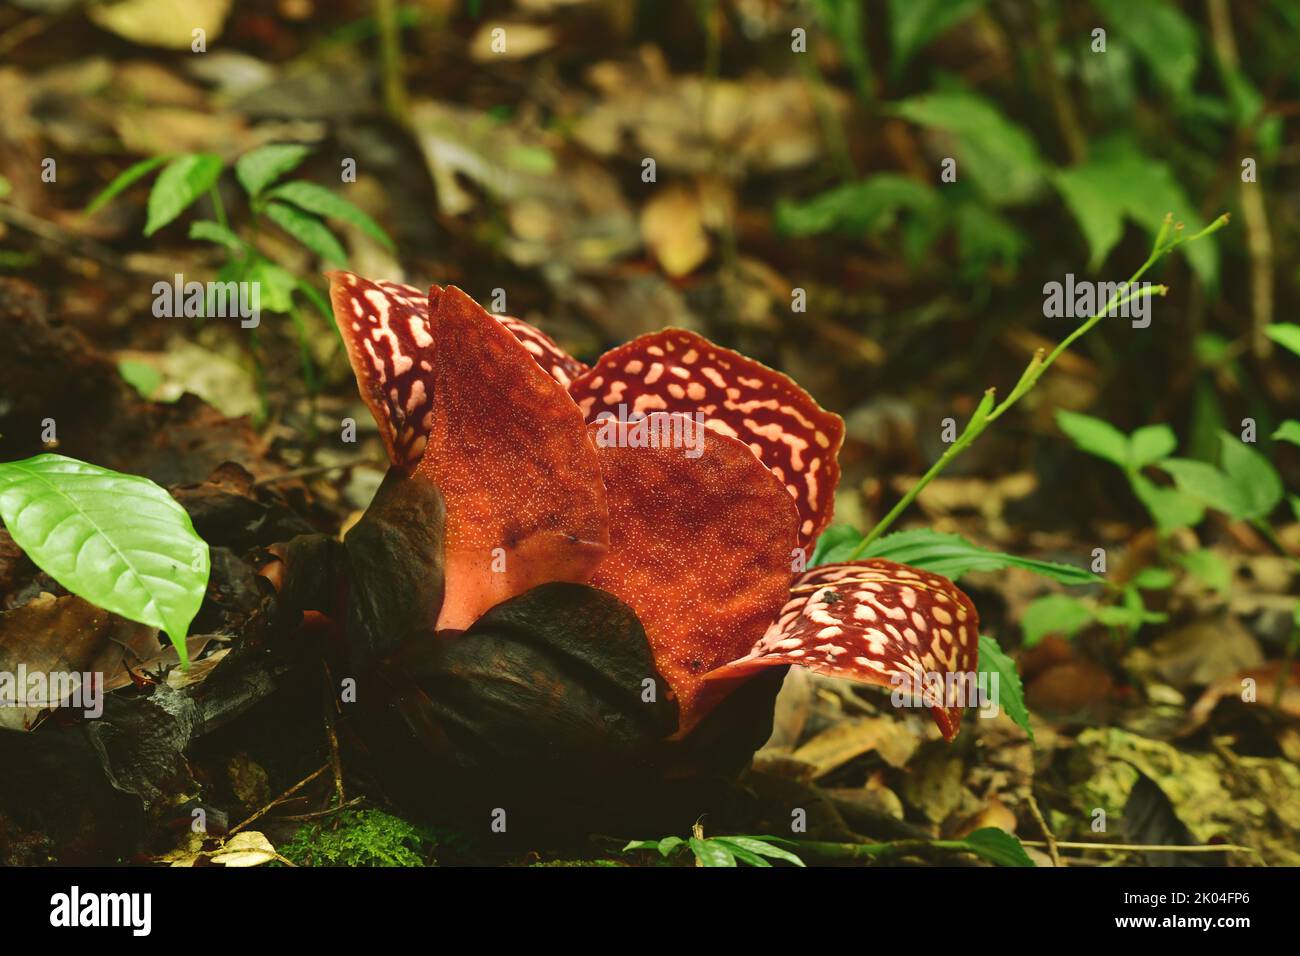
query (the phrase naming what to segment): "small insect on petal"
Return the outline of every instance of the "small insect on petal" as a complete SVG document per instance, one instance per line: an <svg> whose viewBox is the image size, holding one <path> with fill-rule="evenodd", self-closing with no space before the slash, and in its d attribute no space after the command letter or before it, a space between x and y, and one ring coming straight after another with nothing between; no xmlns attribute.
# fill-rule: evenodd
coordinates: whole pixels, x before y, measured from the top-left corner
<svg viewBox="0 0 1300 956"><path fill-rule="evenodd" d="M708 674L707 680L735 678L767 666L798 664L822 674L900 689L928 704L943 736L951 742L959 728L963 706L973 705L978 657L979 622L973 602L949 580L939 575L882 559L819 566L798 578L781 613L747 655Z"/></svg>
<svg viewBox="0 0 1300 956"><path fill-rule="evenodd" d="M589 581L632 607L645 629L659 671L679 699L679 735L687 734L735 686L701 686L702 675L745 652L759 637L787 598L791 577L789 554L795 538L796 508L782 486L740 442L707 429L699 429L703 447L695 458L668 444L652 447L608 439L607 422L588 425L597 444L610 507L610 551ZM690 425L683 416L656 414L646 420L648 434L672 434L672 425Z"/></svg>
<svg viewBox="0 0 1300 956"><path fill-rule="evenodd" d="M417 473L435 482L445 499L445 595L437 630L464 630L489 608L542 583L556 581L585 582L605 554L609 542L608 513L600 463L579 411L565 390L533 360L533 354L502 324L460 290L451 286L430 293L431 330L437 342L433 381L433 426Z"/></svg>
<svg viewBox="0 0 1300 956"><path fill-rule="evenodd" d="M787 489L799 508L799 545L807 548L830 522L839 475L838 454L845 433L842 418L825 410L792 379L736 352L720 347L695 333L680 329L668 329L640 337L603 355L595 366L574 381L569 389L590 423L603 411L624 418L656 412L700 413L707 426L748 446Z"/></svg>

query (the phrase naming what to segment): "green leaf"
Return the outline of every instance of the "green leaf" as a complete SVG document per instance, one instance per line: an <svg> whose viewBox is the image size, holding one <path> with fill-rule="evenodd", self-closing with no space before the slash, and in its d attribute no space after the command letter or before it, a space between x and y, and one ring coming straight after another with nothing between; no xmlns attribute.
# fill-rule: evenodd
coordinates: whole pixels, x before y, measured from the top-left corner
<svg viewBox="0 0 1300 956"><path fill-rule="evenodd" d="M268 218L329 264L347 265L347 253L337 239L321 220L294 207L277 202L271 202L264 210Z"/></svg>
<svg viewBox="0 0 1300 956"><path fill-rule="evenodd" d="M1259 452L1229 433L1223 431L1220 435L1222 470L1204 462L1185 459L1168 459L1160 465L1173 476L1180 489L1202 501L1206 506L1222 511L1241 521L1266 518L1283 498L1284 491L1280 477L1268 460Z"/></svg>
<svg viewBox="0 0 1300 956"><path fill-rule="evenodd" d="M293 275L283 268L259 257L247 273L247 280L258 284L260 307L274 313L288 313L293 307L292 295L298 283Z"/></svg>
<svg viewBox="0 0 1300 956"><path fill-rule="evenodd" d="M71 592L107 610L166 632L184 663L188 663L185 636L203 600L209 576L209 549L195 532L188 514L167 492L146 478L122 474L59 455L43 454L23 461L0 463L0 516L13 539L31 560Z"/></svg>
<svg viewBox="0 0 1300 956"><path fill-rule="evenodd" d="M1039 643L1044 636L1057 632L1068 639L1072 637L1093 620L1093 612L1087 604L1073 597L1062 594L1049 594L1034 601L1026 608L1021 617L1021 624L1024 634L1023 646L1031 647Z"/></svg>
<svg viewBox="0 0 1300 956"><path fill-rule="evenodd" d="M309 147L298 144L271 144L247 152L237 160L235 167L236 177L251 198L255 198L268 186L281 176L298 166L312 152Z"/></svg>
<svg viewBox="0 0 1300 956"><path fill-rule="evenodd" d="M1208 587L1225 596L1228 592L1231 582L1231 572L1225 561L1216 553L1207 549L1199 549L1182 555L1177 558L1178 563L1190 573Z"/></svg>
<svg viewBox="0 0 1300 956"><path fill-rule="evenodd" d="M680 837L674 836L669 836L660 840L657 844L651 843L650 845L657 849L661 856L666 858L675 850L686 842Z"/></svg>
<svg viewBox="0 0 1300 956"><path fill-rule="evenodd" d="M821 234L835 230L854 235L872 235L893 226L899 212L914 211L928 214L937 207L938 198L932 187L896 174L885 173L860 182L842 184L805 201L778 201L775 218L776 227L783 234L796 237Z"/></svg>
<svg viewBox="0 0 1300 956"><path fill-rule="evenodd" d="M980 635L978 643L978 672L997 675L998 704L1017 725L1024 729L1032 742L1034 737L1024 697L1024 690L1014 661L1003 652L995 639L986 635Z"/></svg>
<svg viewBox="0 0 1300 956"><path fill-rule="evenodd" d="M1148 567L1143 569L1134 577L1132 582L1134 586L1143 590L1165 590L1172 586L1175 580L1175 575L1168 568L1154 567Z"/></svg>
<svg viewBox="0 0 1300 956"><path fill-rule="evenodd" d="M1087 239L1090 250L1089 270L1098 270L1122 236L1125 217L1135 222L1154 239L1167 212L1185 224L1185 232L1192 235L1206 224L1168 165L1144 154L1138 145L1126 136L1115 136L1093 145L1086 164L1056 171L1052 179ZM1183 247L1190 264L1201 280L1214 287L1218 277L1218 255L1213 240L1207 238Z"/></svg>
<svg viewBox="0 0 1300 956"><path fill-rule="evenodd" d="M807 567L811 567L848 560L851 553L861 541L863 536L854 526L846 524L836 524L828 527L817 540L812 554L807 563Z"/></svg>
<svg viewBox="0 0 1300 956"><path fill-rule="evenodd" d="M121 173L103 190L97 195L85 209L85 216L91 216L127 188L169 160L168 156L159 156L142 160L132 165Z"/></svg>
<svg viewBox="0 0 1300 956"><path fill-rule="evenodd" d="M872 80L869 54L863 28L864 10L859 0L814 0L813 9L817 18L834 38L852 74L859 96L868 101L872 94Z"/></svg>
<svg viewBox="0 0 1300 956"><path fill-rule="evenodd" d="M966 90L953 89L930 92L898 102L892 111L915 123L947 132L956 140L956 156L960 170L967 174L985 198L997 205L1021 202L1033 197L1042 186L1045 166L1032 137L1022 128L1005 117L993 102Z"/></svg>
<svg viewBox="0 0 1300 956"><path fill-rule="evenodd" d="M1137 470L1154 463L1173 453L1177 446L1177 436L1168 425L1158 424L1139 428L1128 437L1128 467Z"/></svg>
<svg viewBox="0 0 1300 956"><path fill-rule="evenodd" d="M703 867L736 867L735 858L726 847L713 840L707 840L691 837L688 842L696 858Z"/></svg>
<svg viewBox="0 0 1300 956"><path fill-rule="evenodd" d="M1160 467L1172 476L1180 490L1204 504L1208 504L1221 510L1226 510L1231 494L1227 477L1219 468L1206 462L1189 459L1171 458L1161 462Z"/></svg>
<svg viewBox="0 0 1300 956"><path fill-rule="evenodd" d="M1145 0L1135 3L1124 0L1095 0L1095 4L1115 34L1133 46L1161 85L1176 96L1182 96L1190 91L1199 61L1199 43L1196 29L1177 7L1164 0Z"/></svg>
<svg viewBox="0 0 1300 956"><path fill-rule="evenodd" d="M161 383L164 376L156 367L145 362L130 360L121 360L118 364L118 370L123 379L137 390L143 398L150 399Z"/></svg>
<svg viewBox="0 0 1300 956"><path fill-rule="evenodd" d="M1036 866L1016 837L1000 829L989 827L976 830L960 841L968 846L971 851L982 858L1001 866L1016 867L1031 867Z"/></svg>
<svg viewBox="0 0 1300 956"><path fill-rule="evenodd" d="M914 53L933 39L954 26L983 4L983 0L889 0L889 18L893 55L892 70L896 77Z"/></svg>
<svg viewBox="0 0 1300 956"><path fill-rule="evenodd" d="M1168 620L1168 614L1147 611L1138 586L1130 586L1124 590L1124 604L1099 607L1096 611L1096 619L1105 626L1121 628L1135 634L1145 623L1160 623Z"/></svg>
<svg viewBox="0 0 1300 956"><path fill-rule="evenodd" d="M303 181L293 181L276 187L266 194L267 198L283 200L308 212L354 225L390 251L395 249L393 242L383 230L366 214L353 204L327 189L314 183Z"/></svg>
<svg viewBox="0 0 1300 956"><path fill-rule="evenodd" d="M1075 412L1061 410L1056 413L1057 424L1078 448L1090 454L1100 457L1126 469L1130 459L1128 438L1123 432L1101 419Z"/></svg>
<svg viewBox="0 0 1300 956"><path fill-rule="evenodd" d="M247 246L231 229L211 220L195 220L190 225L188 235L190 239L213 242L223 246L233 253L242 253L247 251Z"/></svg>
<svg viewBox="0 0 1300 956"><path fill-rule="evenodd" d="M159 175L151 190L148 202L147 219L144 234L150 236L174 220L189 206L212 187L220 176L222 165L221 157L211 154L187 154L171 160Z"/></svg>
<svg viewBox="0 0 1300 956"><path fill-rule="evenodd" d="M1290 419L1282 422L1272 435L1272 439L1286 441L1300 446L1300 420Z"/></svg>
<svg viewBox="0 0 1300 956"><path fill-rule="evenodd" d="M1300 356L1300 325L1288 323L1274 323L1264 327L1265 334L1273 341L1294 353Z"/></svg>
<svg viewBox="0 0 1300 956"><path fill-rule="evenodd" d="M1265 456L1249 444L1228 433L1221 433L1222 453L1221 461L1234 494L1233 498L1236 508L1233 512L1234 516L1250 519L1267 517L1284 497L1284 489L1279 474Z"/></svg>
<svg viewBox="0 0 1300 956"><path fill-rule="evenodd" d="M738 861L754 867L765 868L771 868L771 863L757 854L743 848L730 841L723 838L713 838L712 841L721 845Z"/></svg>
<svg viewBox="0 0 1300 956"><path fill-rule="evenodd" d="M1004 553L980 549L958 535L919 529L894 533L880 538L866 549L862 558L880 557L934 572L954 580L971 571L998 570L1009 567L1023 568L1065 584L1076 585L1097 583L1099 579L1089 571L1068 565L1015 556Z"/></svg>
<svg viewBox="0 0 1300 956"><path fill-rule="evenodd" d="M1185 493L1178 488L1159 486L1143 475L1131 474L1130 481L1134 492L1147 509L1161 534L1167 534L1182 527L1193 527L1203 520L1205 512L1204 504L1198 499ZM1162 458L1161 467L1165 464Z"/></svg>
<svg viewBox="0 0 1300 956"><path fill-rule="evenodd" d="M1008 269L1014 268L1026 248L1026 241L1014 225L995 210L979 202L962 202L955 209L955 226L959 255L962 263L963 277L968 281L978 281L989 268L995 266Z"/></svg>
<svg viewBox="0 0 1300 956"><path fill-rule="evenodd" d="M794 853L774 845L769 842L752 837L740 836L729 836L713 838L716 842L723 842L733 849L737 847L759 855L789 862L801 867L805 866L804 862Z"/></svg>

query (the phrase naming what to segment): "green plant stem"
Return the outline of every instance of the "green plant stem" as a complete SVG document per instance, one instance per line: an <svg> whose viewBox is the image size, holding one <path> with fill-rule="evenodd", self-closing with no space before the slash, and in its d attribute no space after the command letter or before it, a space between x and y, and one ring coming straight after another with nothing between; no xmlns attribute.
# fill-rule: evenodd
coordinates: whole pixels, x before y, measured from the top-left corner
<svg viewBox="0 0 1300 956"><path fill-rule="evenodd" d="M220 197L218 186L214 183L209 189L209 195L214 208L214 214L219 225L224 229L228 229L228 222L223 202Z"/></svg>
<svg viewBox="0 0 1300 956"><path fill-rule="evenodd" d="M1128 280L1111 297L1103 308L1086 320L1044 357L1041 350L1033 357L1009 395L999 404L994 405L995 390L990 388L961 433L934 464L868 533L846 560L858 560L870 544L880 537L913 502L922 490L983 433L986 428L999 418L1029 392L1060 355L1104 318L1127 303L1146 295L1165 295L1169 289L1162 285L1134 288L1134 284L1164 255L1183 243L1200 238L1226 225L1228 219L1225 213L1196 235L1185 238L1180 234L1181 225L1173 228L1171 217L1167 216L1147 259ZM1170 242L1164 242L1172 228L1176 235Z"/></svg>
<svg viewBox="0 0 1300 956"><path fill-rule="evenodd" d="M378 26L381 68L385 106L390 115L400 124L409 126L409 104L402 74L402 56L400 30L397 7L394 0L376 0L376 18Z"/></svg>
<svg viewBox="0 0 1300 956"><path fill-rule="evenodd" d="M848 862L878 861L910 854L933 855L936 851L974 854L971 846L964 841L951 840L904 839L886 843L864 843L860 844L813 841L792 841L795 845L794 851L803 858L814 857L827 861Z"/></svg>
<svg viewBox="0 0 1300 956"><path fill-rule="evenodd" d="M801 56L799 61L811 90L813 103L825 138L828 151L832 157L840 176L845 183L855 181L858 176L848 143L847 135L823 75L811 55Z"/></svg>

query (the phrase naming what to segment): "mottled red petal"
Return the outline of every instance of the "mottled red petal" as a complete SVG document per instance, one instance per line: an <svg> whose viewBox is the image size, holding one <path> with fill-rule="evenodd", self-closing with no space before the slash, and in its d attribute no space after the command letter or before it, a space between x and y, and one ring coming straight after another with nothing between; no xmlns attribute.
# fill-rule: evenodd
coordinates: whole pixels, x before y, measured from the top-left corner
<svg viewBox="0 0 1300 956"><path fill-rule="evenodd" d="M708 429L698 429L697 458L682 447L630 447L628 423L608 422L588 425L599 452L610 509L610 551L589 582L617 596L635 610L647 634L659 670L679 700L679 734L686 734L725 695L726 687L702 688L702 675L744 653L760 637L788 596L797 517L796 505L771 473L740 442ZM650 434L694 425L687 416L654 414L644 420Z"/></svg>
<svg viewBox="0 0 1300 956"><path fill-rule="evenodd" d="M538 364L560 384L567 388L572 381L587 370L588 366L568 354L549 336L527 322L510 316L498 315L495 318L509 330L528 350Z"/></svg>
<svg viewBox="0 0 1300 956"><path fill-rule="evenodd" d="M590 422L606 410L621 418L660 411L703 414L707 425L746 444L788 489L799 509L799 544L807 549L831 520L839 476L838 453L845 435L841 417L825 410L792 379L732 350L715 345L696 333L677 328L641 336L601 357L595 366L575 380L569 390Z"/></svg>
<svg viewBox="0 0 1300 956"><path fill-rule="evenodd" d="M438 345L433 374L433 427L417 472L438 484L446 503L445 573L446 589L438 630L464 630L487 609L534 586L551 581L585 582L608 549L608 514L599 461L578 409L562 386L542 370L526 347L499 322L459 289L450 287L430 293L431 331Z"/></svg>
<svg viewBox="0 0 1300 956"><path fill-rule="evenodd" d="M362 396L377 423L392 464L409 469L419 461L432 423L432 373L435 348L428 321L428 295L414 287L390 282L369 280L347 272L338 271L329 273L331 298L335 320L343 339Z"/></svg>
<svg viewBox="0 0 1300 956"><path fill-rule="evenodd" d="M973 602L948 579L929 572L878 558L857 562L820 566L801 576L777 619L747 655L707 675L710 680L735 678L767 665L798 664L820 673L890 687L895 674L905 676L919 695L929 675L973 674L977 671L979 622ZM931 710L946 740L956 737L962 712L953 694ZM945 693L960 689L944 677ZM967 688L966 703L974 703Z"/></svg>
<svg viewBox="0 0 1300 956"><path fill-rule="evenodd" d="M429 301L442 291L433 285L428 294L410 285L365 279L349 272L337 271L329 273L334 318L343 338L362 395L378 425L392 464L411 469L419 460L432 424L432 369L436 344L429 323ZM588 368L561 349L549 336L524 321L508 316L492 316L521 342L540 367L564 387Z"/></svg>

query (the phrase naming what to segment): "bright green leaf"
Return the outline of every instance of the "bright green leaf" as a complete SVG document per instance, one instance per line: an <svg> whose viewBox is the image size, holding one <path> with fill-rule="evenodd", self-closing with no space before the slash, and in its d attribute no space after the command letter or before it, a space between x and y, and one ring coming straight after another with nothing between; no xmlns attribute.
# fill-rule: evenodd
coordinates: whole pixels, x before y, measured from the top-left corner
<svg viewBox="0 0 1300 956"><path fill-rule="evenodd" d="M1232 491L1233 515L1240 518L1258 519L1268 516L1283 498L1284 490L1279 474L1265 456L1250 445L1227 433L1221 435L1222 449L1222 464Z"/></svg>
<svg viewBox="0 0 1300 956"><path fill-rule="evenodd" d="M771 863L757 854L738 845L734 842L723 838L712 838L711 842L722 845L737 861L757 868L771 868Z"/></svg>
<svg viewBox="0 0 1300 956"><path fill-rule="evenodd" d="M298 144L271 144L247 152L237 160L235 167L236 177L250 197L256 198L264 189L280 177L298 166L311 152L311 148Z"/></svg>
<svg viewBox="0 0 1300 956"><path fill-rule="evenodd" d="M851 552L861 541L863 536L854 526L846 524L835 524L827 528L817 540L812 554L807 563L807 567L811 567L848 560Z"/></svg>
<svg viewBox="0 0 1300 956"><path fill-rule="evenodd" d="M696 858L703 867L736 867L735 858L726 847L713 840L707 840L691 837L688 842Z"/></svg>
<svg viewBox="0 0 1300 956"><path fill-rule="evenodd" d="M1016 724L1026 731L1031 741L1034 737L1024 697L1024 690L1014 661L1003 652L995 639L986 635L980 635L978 643L978 672L997 676L998 704Z"/></svg>
<svg viewBox="0 0 1300 956"><path fill-rule="evenodd" d="M985 197L996 205L1021 202L1033 197L1042 185L1045 167L1034 140L1023 128L1006 118L993 102L967 90L954 89L932 91L898 102L892 111L917 124L946 131L955 139L957 161Z"/></svg>
<svg viewBox="0 0 1300 956"><path fill-rule="evenodd" d="M1178 563L1196 578L1208 587L1225 596L1231 585L1231 572L1226 562L1216 553L1208 549L1198 549L1178 557Z"/></svg>
<svg viewBox="0 0 1300 956"><path fill-rule="evenodd" d="M1144 590L1165 590L1173 585L1175 578L1173 572L1166 568L1156 567L1148 567L1142 569L1133 579L1133 585Z"/></svg>
<svg viewBox="0 0 1300 956"><path fill-rule="evenodd" d="M147 219L144 234L150 236L174 220L189 206L212 187L218 181L222 168L222 162L219 156L211 154L187 154L171 160L159 175L151 190L148 202Z"/></svg>
<svg viewBox="0 0 1300 956"><path fill-rule="evenodd" d="M1264 327L1265 334L1273 341L1294 353L1300 356L1300 325L1288 323L1274 323Z"/></svg>
<svg viewBox="0 0 1300 956"><path fill-rule="evenodd" d="M121 173L103 190L96 196L86 208L85 216L92 215L131 185L169 160L168 156L158 156L145 159L133 164Z"/></svg>
<svg viewBox="0 0 1300 956"><path fill-rule="evenodd" d="M714 839L734 847L739 847L756 854L789 862L801 867L805 866L802 860L794 853L774 845L769 842L751 837L741 836L715 837Z"/></svg>
<svg viewBox="0 0 1300 956"><path fill-rule="evenodd" d="M1147 509L1160 533L1166 535L1179 528L1196 526L1204 519L1205 505L1198 499L1174 487L1160 486L1143 475L1134 473L1129 477L1134 492ZM1161 459L1162 468L1165 459Z"/></svg>
<svg viewBox="0 0 1300 956"><path fill-rule="evenodd" d="M676 849L686 843L682 838L675 836L668 836L659 841L655 844L651 843L650 845L655 847L662 857L666 858Z"/></svg>
<svg viewBox="0 0 1300 956"><path fill-rule="evenodd" d="M1140 469L1156 462L1173 453L1177 446L1177 438L1171 427L1162 424L1140 427L1128 437L1128 466L1133 469Z"/></svg>
<svg viewBox="0 0 1300 956"><path fill-rule="evenodd" d="M1178 8L1166 0L1142 0L1136 4L1129 0L1095 0L1095 4L1105 18L1110 29L1119 37L1132 44L1162 86L1179 97L1189 92L1199 63L1199 47L1197 30Z"/></svg>
<svg viewBox="0 0 1300 956"><path fill-rule="evenodd" d="M885 173L860 182L842 184L804 201L780 200L777 205L775 221L778 230L783 234L796 237L821 234L834 230L855 235L871 235L888 228L894 223L899 213L911 211L927 214L937 208L938 198L932 187L896 174Z"/></svg>
<svg viewBox="0 0 1300 956"><path fill-rule="evenodd" d="M1065 584L1076 585L1098 583L1098 578L1089 571L1068 565L1015 556L1009 554L981 549L958 535L937 532L926 529L917 529L887 535L875 541L864 551L863 558L879 557L931 571L954 580L971 571L984 571L1015 567L1029 570Z"/></svg>
<svg viewBox="0 0 1300 956"><path fill-rule="evenodd" d="M303 181L292 181L276 187L266 194L266 198L283 200L306 211L326 218L333 219L353 225L391 251L395 248L391 239L368 215L350 202L333 192L314 183Z"/></svg>
<svg viewBox="0 0 1300 956"><path fill-rule="evenodd" d="M185 638L203 600L209 576L209 549L195 532L188 514L167 492L146 478L122 474L59 455L43 454L21 461L0 463L0 516L13 539L32 561L71 592L107 610L166 632L185 664L187 660Z"/></svg>
<svg viewBox="0 0 1300 956"><path fill-rule="evenodd" d="M1089 606L1080 600L1064 594L1050 594L1037 599L1027 606L1021 617L1021 624L1024 634L1024 647L1031 647L1039 643L1044 636L1056 632L1070 639L1093 620L1093 613Z"/></svg>
<svg viewBox="0 0 1300 956"><path fill-rule="evenodd" d="M337 239L321 220L294 207L272 201L265 209L266 216L327 263L341 266L347 264L347 253Z"/></svg>
<svg viewBox="0 0 1300 956"><path fill-rule="evenodd" d="M118 370L123 379L137 390L141 396L147 399L151 398L162 382L163 377L161 372L154 366L148 363L134 360L123 360L118 363Z"/></svg>
<svg viewBox="0 0 1300 956"><path fill-rule="evenodd" d="M896 76L914 53L933 39L954 26L983 4L983 0L889 0L889 19L893 53L892 69Z"/></svg>
<svg viewBox="0 0 1300 956"><path fill-rule="evenodd" d="M1099 269L1122 236L1125 217L1135 222L1154 238L1167 212L1183 223L1189 235L1206 225L1168 165L1145 154L1135 142L1126 136L1116 136L1099 142L1092 147L1086 164L1057 171L1052 178L1088 241L1090 252L1089 270ZM1182 247L1188 260L1200 279L1208 285L1216 285L1218 275L1218 255L1213 240L1205 239Z"/></svg>
<svg viewBox="0 0 1300 956"><path fill-rule="evenodd" d="M191 223L188 234L190 238L195 240L213 242L223 246L233 253L242 253L248 250L246 244L231 229L211 220L196 220Z"/></svg>
<svg viewBox="0 0 1300 956"><path fill-rule="evenodd" d="M292 297L298 282L291 273L279 266L259 257L247 273L247 280L258 285L259 303L262 308L274 313L288 313L293 306Z"/></svg>
<svg viewBox="0 0 1300 956"><path fill-rule="evenodd" d="M1128 439L1125 434L1104 420L1083 414L1060 409L1056 415L1057 424L1079 449L1111 462L1122 468L1127 468L1130 456Z"/></svg>
<svg viewBox="0 0 1300 956"><path fill-rule="evenodd" d="M997 828L988 827L976 830L962 840L974 853L982 858L1001 866L1016 867L1031 867L1035 865L1015 836Z"/></svg>
<svg viewBox="0 0 1300 956"><path fill-rule="evenodd" d="M1300 446L1300 420L1290 419L1282 422L1272 435L1272 439L1286 441Z"/></svg>

